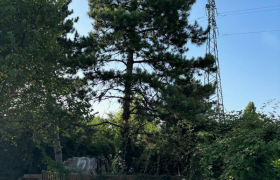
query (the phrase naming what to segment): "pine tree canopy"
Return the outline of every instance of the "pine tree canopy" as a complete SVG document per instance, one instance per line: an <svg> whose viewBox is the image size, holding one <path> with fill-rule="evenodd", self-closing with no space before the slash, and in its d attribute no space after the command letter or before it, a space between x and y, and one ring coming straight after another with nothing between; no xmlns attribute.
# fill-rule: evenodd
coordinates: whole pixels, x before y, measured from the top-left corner
<svg viewBox="0 0 280 180"><path fill-rule="evenodd" d="M82 81L88 83L87 86L94 87L93 100L100 101L107 99L116 99L122 106L122 114L121 133L123 138L127 139L133 134L137 134L143 126L143 119L152 121L157 118L164 120L166 116L173 117L175 113L184 116L186 112L193 113L191 117L204 111L209 108L209 105L203 105L205 99L213 93L214 85L202 86L199 81L193 80L195 74L199 75L199 70L216 71L215 60L211 55L195 58L187 58L184 54L188 52L187 44L190 43L200 46L206 41L210 28L204 29L196 22L191 24L188 19L190 13L191 7L195 2L195 0L89 0L90 11L87 14L94 20L93 25L93 30L88 37L80 37L76 32L74 41L68 41L69 47L73 48L67 54L68 61L64 62L68 66L73 66L67 72L75 74L78 69L84 70L84 77ZM131 131L129 120L132 114L139 115L139 127ZM190 120L194 118L187 118Z"/></svg>
<svg viewBox="0 0 280 180"><path fill-rule="evenodd" d="M97 1L89 1L90 9L89 16L94 19L93 28L94 28L89 37L84 37L80 38L80 43L78 47L79 61L73 61L73 69L81 69L86 70L85 79L94 86L98 85L103 87L96 90L98 100L116 98L123 105L124 115L124 119L128 119L131 113L129 108L133 99L137 100L147 112L151 112L155 111L153 104L158 100L155 95L162 89L169 85L174 85L175 81L190 81L198 70L205 70L216 71L214 66L215 60L210 56L188 59L182 55L188 51L187 45L188 41L199 46L205 42L209 29L203 30L197 23L191 24L188 21L189 12L194 1L164 1L160 0L156 1L125 1L99 0ZM107 69L112 66L113 62L117 64L115 69ZM75 57L75 55L69 55L69 59ZM141 108L137 107L140 113ZM84 53L81 52L83 48Z"/></svg>

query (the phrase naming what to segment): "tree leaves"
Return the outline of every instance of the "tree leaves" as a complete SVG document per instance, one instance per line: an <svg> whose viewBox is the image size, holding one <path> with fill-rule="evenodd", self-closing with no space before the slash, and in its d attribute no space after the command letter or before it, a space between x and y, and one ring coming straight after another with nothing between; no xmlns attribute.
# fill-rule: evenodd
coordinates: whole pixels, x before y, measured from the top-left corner
<svg viewBox="0 0 280 180"><path fill-rule="evenodd" d="M61 0L54 4L50 1L43 1L35 3L33 0L26 0L25 2L19 1L13 2L7 1L5 7L0 6L0 16L5 15L6 20L0 23L1 34L0 35L0 50L1 70L0 79L1 87L0 97L1 103L0 120L2 125L1 130L1 135L10 136L17 136L17 131L32 131L35 141L39 143L43 140L49 144L53 138L53 125L66 123L70 120L75 121L85 115L89 115L89 102L82 95L79 103L76 98L78 93L75 89L71 94L70 89L74 86L73 81L62 78L59 73L64 70L59 61L65 61L66 57L62 53L62 48L57 42L61 33L65 33L65 29L69 32L73 26L69 26L69 21L61 26L58 24L64 21L65 15L70 14L66 7L71 1ZM75 115L68 112L75 111ZM69 106L65 108L65 103Z"/></svg>

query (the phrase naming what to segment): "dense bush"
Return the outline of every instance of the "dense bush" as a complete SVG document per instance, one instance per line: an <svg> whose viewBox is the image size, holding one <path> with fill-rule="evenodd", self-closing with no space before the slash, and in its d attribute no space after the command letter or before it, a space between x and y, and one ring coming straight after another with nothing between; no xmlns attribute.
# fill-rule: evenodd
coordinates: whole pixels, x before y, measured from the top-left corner
<svg viewBox="0 0 280 180"><path fill-rule="evenodd" d="M274 168L273 160L274 156L280 153L280 141L279 143L280 134L278 120L259 113L246 114L245 112L243 116L232 116L227 120L223 124L232 129L225 134L222 134L222 129L219 130L220 134L213 134L203 135L202 133L197 134L206 140L209 135L214 136L219 136L212 142L206 141L198 144L196 156L200 158L201 171L206 179L248 179L261 180L268 179L266 180L278 179L279 171Z"/></svg>
<svg viewBox="0 0 280 180"><path fill-rule="evenodd" d="M227 114L219 117L221 121L216 121L218 117L206 115L201 115L197 123L192 123L185 121L180 121L175 125L167 129L148 123L144 130L147 133L141 133L131 138L131 152L132 164L129 174L164 175L183 175L187 180L204 179L227 179L242 180L250 179L275 180L280 178L280 141L279 120L273 116L268 116L261 113L252 112L248 113L245 111L232 114ZM63 159L80 156L92 156L105 155L109 160L112 154L113 159L118 151L118 142L119 132L118 128L105 124L98 126L92 126L104 121L101 117L96 117L84 126L61 129L61 141L63 148ZM14 174L38 173L47 167L41 152L36 146L32 139L32 134L25 133L12 140L3 141L1 145L1 164L0 168L2 177L10 177ZM48 156L53 158L53 148L46 145L42 144ZM110 115L110 121L118 124L119 113ZM110 169L110 174L114 174L114 169ZM109 163L113 166L113 160Z"/></svg>
<svg viewBox="0 0 280 180"><path fill-rule="evenodd" d="M14 179L18 179L20 177L24 174L40 174L42 170L46 170L47 166L44 161L41 150L36 147L36 143L33 141L31 132L26 132L18 134L14 139L2 140L0 144L0 178L6 178L10 180ZM42 144L42 146L49 157L54 158L54 153L53 148L46 145L47 144Z"/></svg>
<svg viewBox="0 0 280 180"><path fill-rule="evenodd" d="M111 154L111 155L115 153L114 140L115 136L113 131L110 129L108 123L97 127L91 125L97 124L102 122L102 118L98 117L94 117L90 122L86 124L82 127L73 126L69 127L65 127L62 131L61 136L61 142L63 147L62 152L63 150L63 159L66 160L67 158L87 156L91 157L92 156L96 156L103 155L107 157Z"/></svg>

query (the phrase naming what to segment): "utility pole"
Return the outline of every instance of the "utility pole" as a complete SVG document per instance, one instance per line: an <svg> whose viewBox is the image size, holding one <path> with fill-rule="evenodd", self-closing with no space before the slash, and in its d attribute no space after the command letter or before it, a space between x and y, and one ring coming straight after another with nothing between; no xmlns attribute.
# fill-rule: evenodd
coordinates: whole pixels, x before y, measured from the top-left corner
<svg viewBox="0 0 280 180"><path fill-rule="evenodd" d="M208 38L206 48L206 53L214 56L216 61L215 62L215 63L217 67L217 72L213 73L212 73L205 71L204 78L204 84L211 84L215 82L216 81L217 83L216 90L215 94L211 96L208 100L211 101L216 101L215 111L223 113L224 111L223 99L222 92L221 81L220 74L220 70L218 56L217 39L216 35L218 31L215 16L218 15L215 3L215 0L208 0L208 4L206 4L206 9L208 17L208 24L211 28L210 33L209 31Z"/></svg>

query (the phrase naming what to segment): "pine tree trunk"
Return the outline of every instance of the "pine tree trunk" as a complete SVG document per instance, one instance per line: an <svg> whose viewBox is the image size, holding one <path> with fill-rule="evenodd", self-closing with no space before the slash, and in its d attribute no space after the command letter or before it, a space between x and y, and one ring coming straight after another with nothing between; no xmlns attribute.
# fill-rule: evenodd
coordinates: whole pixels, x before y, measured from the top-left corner
<svg viewBox="0 0 280 180"><path fill-rule="evenodd" d="M128 123L127 125L130 115L130 111L131 99L132 89L131 91L132 86L131 81L132 77L133 65L133 51L132 49L128 49L128 53L127 66L126 72L128 76L128 79L126 79L125 84L124 96L123 109L122 119L124 124L123 124L125 128L127 130L126 128L128 128Z"/></svg>
<svg viewBox="0 0 280 180"><path fill-rule="evenodd" d="M132 158L130 154L131 145L130 142L128 134L129 134L129 124L130 110L132 90L132 82L133 60L133 51L130 47L128 50L127 67L126 72L128 76L128 77L125 82L124 96L123 107L122 122L124 127L121 134L121 139L122 139L120 147L121 152L120 155L125 162L125 168L126 166L125 172L127 172L131 165Z"/></svg>

